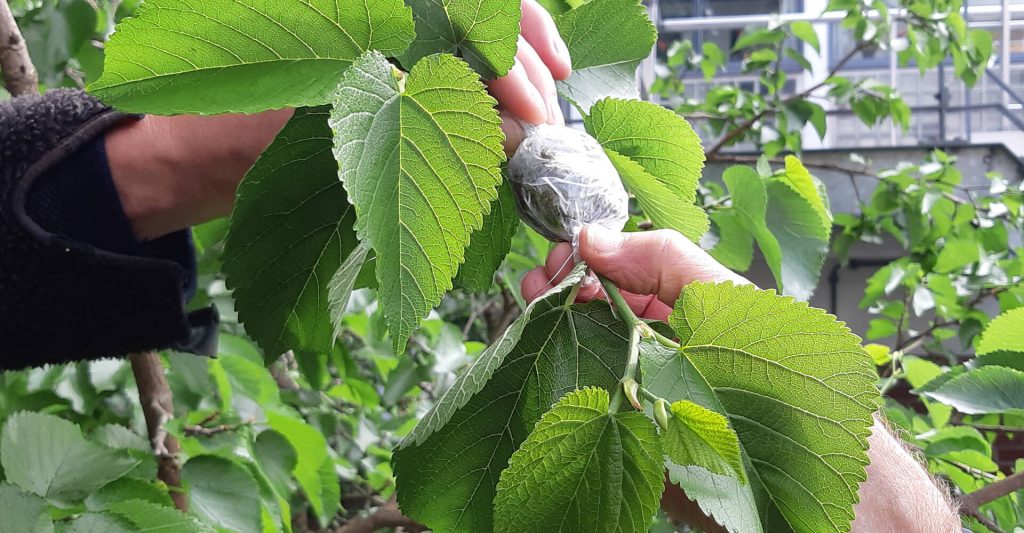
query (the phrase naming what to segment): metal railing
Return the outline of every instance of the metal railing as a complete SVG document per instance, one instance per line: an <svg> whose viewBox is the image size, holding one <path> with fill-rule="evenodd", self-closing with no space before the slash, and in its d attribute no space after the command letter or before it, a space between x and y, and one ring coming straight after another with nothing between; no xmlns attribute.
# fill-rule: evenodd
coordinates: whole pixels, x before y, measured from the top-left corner
<svg viewBox="0 0 1024 533"><path fill-rule="evenodd" d="M994 68L989 68L974 89L947 78L944 64L923 76L914 68L900 67L895 49L890 50L886 59L866 66L848 66L839 73L852 78L873 77L899 89L915 112L925 116L916 116L916 134L905 135L897 125L889 123L888 144L880 144L877 128L864 131L872 146L885 145L889 146L959 142L970 142L974 133L984 131L1012 131L1024 141L1024 98L1019 93L1024 90L1024 60L1014 64L1010 45L1013 28L1024 28L1024 1L1011 5L1008 0L1002 0L1002 5L965 6L964 15L971 28L999 29L1001 33L1000 48L995 56ZM658 0L653 0L649 6L652 17L657 21L660 33L694 32L698 36L707 31L738 30L754 26L766 26L785 22L802 21L825 25L830 40L836 36L838 23L846 16L845 12L797 13L660 19ZM830 134L821 147L844 146L858 129L867 130L847 109L828 109ZM718 84L752 83L757 91L757 76L724 73L707 83L697 74L687 80L688 97L700 98L704 91ZM640 69L641 90L648 88L655 78L656 55L652 54ZM818 81L801 73L793 90L798 91ZM821 64L829 65L829 43L822 42ZM898 24L893 23L890 38L896 39ZM868 17L881 17L881 13L869 12ZM894 10L889 16L898 18L899 12Z"/></svg>

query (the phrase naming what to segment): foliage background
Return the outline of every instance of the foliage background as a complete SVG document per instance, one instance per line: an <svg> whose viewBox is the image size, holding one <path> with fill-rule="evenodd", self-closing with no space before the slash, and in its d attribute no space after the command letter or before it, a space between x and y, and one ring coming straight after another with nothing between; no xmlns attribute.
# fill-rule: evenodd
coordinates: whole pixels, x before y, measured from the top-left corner
<svg viewBox="0 0 1024 533"><path fill-rule="evenodd" d="M180 440L186 461L182 474L192 494L193 515L167 514L168 488L155 480L156 467L128 363L112 360L0 374L0 515L14 517L11 531L82 530L129 531L157 523L201 530L300 531L335 528L393 503L395 484L391 452L460 372L525 308L516 286L523 273L543 262L550 244L526 227L513 228L512 250L485 291L450 293L411 338L409 351L397 354L372 288L354 293L337 344L323 353L288 353L265 368L264 355L240 327L220 263L228 222L215 221L195 229L203 289L193 306L217 303L224 321L219 358L205 359L171 352L162 355L174 397L175 416L167 429ZM898 393L886 401L886 414L923 453L933 472L949 480L956 491L966 494L1024 468L1024 463L1001 467L992 458L997 441L1015 438L1024 425L1024 345L1017 336L1024 316L1012 311L1024 306L1023 267L1015 247L1024 215L1021 187L993 175L988 190L965 189L955 160L938 149L926 161L906 163L876 175L878 186L856 214L837 214L835 233L814 234L800 241L811 256L827 247L841 259L852 244L896 237L906 254L871 277L861 305L877 315L866 335L871 340L895 336L892 345L869 344L883 392ZM809 94L781 95L787 75L780 66L784 57L800 62L794 42L817 43L805 25L795 23L749 31L735 48L744 52L744 71L758 73L768 93L753 93L734 86L720 86L702 103L681 99L680 74L698 70L709 79L724 66L724 52L706 44L699 52L682 41L669 52L665 73L652 89L683 115L705 119L709 158L728 160L722 150L737 142L752 141L768 158L741 172L771 175L770 165L785 167L781 154L801 151L803 125L810 124L823 136L823 108ZM100 77L104 42L118 20L135 12L137 1L46 0L12 2L45 87L79 87ZM751 267L755 243L784 290L804 297L817 285L821 265L791 264L790 256L772 257L771 248L780 246L778 228L743 226L735 215L757 208L724 181L705 181L698 202L711 214L714 257L740 272ZM975 79L991 52L991 39L959 29L958 5L936 1L912 3L906 23L921 34L900 56L924 69L949 59L962 79ZM890 120L906 125L910 111L894 88L832 76L819 86L836 105L848 106L868 125ZM861 15L862 4L836 0L830 7L850 12L845 25L864 46L886 46L887 29ZM1024 526L1020 492L984 505L985 519L1005 530ZM979 345L980 334L990 326L993 305L1005 318L982 337L990 346ZM667 531L677 527L660 515L651 530ZM70 477L58 460L66 457L77 467ZM630 227L643 230L649 221L638 214ZM938 16L953 31L933 32ZM924 329L910 327L919 317L930 325Z"/></svg>

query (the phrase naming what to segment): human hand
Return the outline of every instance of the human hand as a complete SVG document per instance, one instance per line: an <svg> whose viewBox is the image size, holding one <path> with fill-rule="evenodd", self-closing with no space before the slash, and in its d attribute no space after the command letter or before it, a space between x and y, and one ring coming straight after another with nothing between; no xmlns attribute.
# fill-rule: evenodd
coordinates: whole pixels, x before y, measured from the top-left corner
<svg viewBox="0 0 1024 533"><path fill-rule="evenodd" d="M614 282L621 289L626 301L637 315L648 319L665 320L684 286L694 281L750 283L721 265L697 246L678 233L666 230L638 233L616 233L598 226L588 226L580 235L580 256L592 270ZM954 506L904 444L877 417L869 439L867 479L859 488L860 502L854 507L855 519L852 526L853 533L905 532L909 533L954 532L959 530L959 520ZM523 279L521 287L524 298L534 300L559 282L572 269L570 245L562 243L555 247L548 256L546 265L530 271ZM675 485L667 483L661 506L673 517L710 532L725 532L722 528L701 513L699 508ZM599 283L582 286L577 295L578 303L604 296Z"/></svg>
<svg viewBox="0 0 1024 533"><path fill-rule="evenodd" d="M534 0L522 0L521 34L515 64L505 77L486 82L490 92L498 102L502 120L502 129L506 137L504 146L506 152L511 156L522 140L524 132L516 119L529 123L561 125L565 122L558 103L555 80L565 80L571 73L571 62L569 53L549 13Z"/></svg>
<svg viewBox="0 0 1024 533"><path fill-rule="evenodd" d="M248 170L292 115L292 110L285 109L250 115L184 116L147 116L137 121L128 121L107 133L106 143L109 166L126 214L138 239L150 240L187 227L230 214L238 185ZM515 64L507 76L486 83L497 101L503 119L502 128L506 135L505 150L511 154L523 138L519 122L562 124L563 120L558 104L554 79L566 79L572 71L569 55L548 12L534 0L522 0L521 36Z"/></svg>
<svg viewBox="0 0 1024 533"><path fill-rule="evenodd" d="M747 280L721 265L699 247L675 231L666 230L632 233L613 232L598 225L585 227L580 236L579 245L580 256L594 272L607 278L619 287L626 301L639 317L656 320L665 320L684 286L694 281L732 281L739 284L749 284ZM537 267L524 276L520 287L525 299L533 300L555 285L572 270L571 245L562 242L551 251L544 267ZM590 283L583 286L578 293L577 302L584 302L604 296L600 284Z"/></svg>
<svg viewBox="0 0 1024 533"><path fill-rule="evenodd" d="M213 116L146 116L136 121L127 121L106 133L107 157L112 177L120 196L122 206L139 240L151 240L178 230L230 214L238 184L262 152L273 140L293 114L291 108L250 115L229 114Z"/></svg>

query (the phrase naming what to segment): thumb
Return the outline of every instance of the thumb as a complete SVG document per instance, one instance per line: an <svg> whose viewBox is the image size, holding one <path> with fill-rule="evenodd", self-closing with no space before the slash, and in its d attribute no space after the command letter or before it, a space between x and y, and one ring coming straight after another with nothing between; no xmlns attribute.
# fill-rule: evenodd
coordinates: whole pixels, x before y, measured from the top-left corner
<svg viewBox="0 0 1024 533"><path fill-rule="evenodd" d="M590 268L614 282L620 289L637 294L653 294L670 307L674 305L683 287L694 281L722 282L729 281L739 284L750 284L748 280L727 269L695 244L677 232L670 230L630 233L613 232L598 225L592 225L585 228L581 234L579 247L580 255Z"/></svg>

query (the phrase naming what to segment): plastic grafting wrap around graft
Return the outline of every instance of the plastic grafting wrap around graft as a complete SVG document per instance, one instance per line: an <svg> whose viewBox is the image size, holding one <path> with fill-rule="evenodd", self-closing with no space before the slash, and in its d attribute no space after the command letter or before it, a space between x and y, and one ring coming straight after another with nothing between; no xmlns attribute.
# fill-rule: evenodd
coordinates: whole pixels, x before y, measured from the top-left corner
<svg viewBox="0 0 1024 533"><path fill-rule="evenodd" d="M599 143L585 132L565 126L541 125L523 125L525 137L508 164L509 179L516 194L517 206L521 218L540 234L555 242L571 242L576 249L580 232L585 225L598 224L614 231L620 231L628 220L629 198L617 171Z"/></svg>

